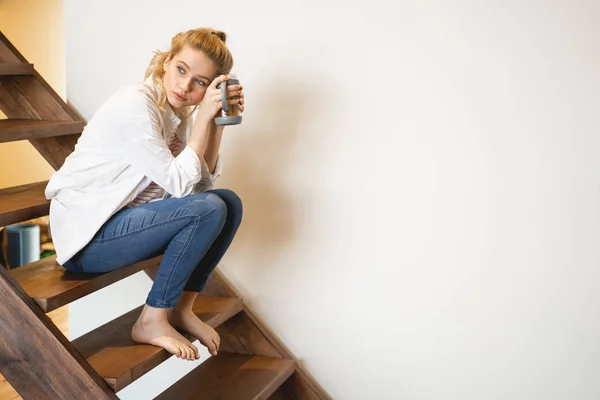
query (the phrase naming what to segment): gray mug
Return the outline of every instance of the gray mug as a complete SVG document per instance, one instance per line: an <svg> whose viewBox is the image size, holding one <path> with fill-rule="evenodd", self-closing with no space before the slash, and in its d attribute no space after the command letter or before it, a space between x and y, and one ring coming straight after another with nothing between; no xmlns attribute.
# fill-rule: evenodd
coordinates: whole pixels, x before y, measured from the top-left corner
<svg viewBox="0 0 600 400"><path fill-rule="evenodd" d="M215 125L234 125L242 123L242 117L239 108L238 104L229 105L227 99L227 86L232 85L238 85L239 81L234 73L228 75L232 78L224 82L219 83L216 87L221 89L222 113L221 117L215 117Z"/></svg>

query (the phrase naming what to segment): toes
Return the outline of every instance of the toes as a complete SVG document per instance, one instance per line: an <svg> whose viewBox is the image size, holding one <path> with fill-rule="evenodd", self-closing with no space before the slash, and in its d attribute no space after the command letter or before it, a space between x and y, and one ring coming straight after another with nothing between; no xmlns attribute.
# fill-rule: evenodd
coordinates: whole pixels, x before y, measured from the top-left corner
<svg viewBox="0 0 600 400"><path fill-rule="evenodd" d="M183 358L183 353L184 355L182 348L178 347L176 347L175 351L172 353L179 358Z"/></svg>
<svg viewBox="0 0 600 400"><path fill-rule="evenodd" d="M216 346L213 342L210 342L208 347L209 353L214 356L217 355L217 351Z"/></svg>
<svg viewBox="0 0 600 400"><path fill-rule="evenodd" d="M187 357L186 360L193 360L193 350L188 346L186 349L186 353Z"/></svg>
<svg viewBox="0 0 600 400"><path fill-rule="evenodd" d="M192 344L189 350L190 352L190 361L196 360L198 355L197 348L193 345Z"/></svg>
<svg viewBox="0 0 600 400"><path fill-rule="evenodd" d="M181 353L181 354L180 358L185 360L186 358L187 360L187 354L186 347L182 344L179 345L179 346Z"/></svg>
<svg viewBox="0 0 600 400"><path fill-rule="evenodd" d="M199 359L200 357L199 351L197 347L196 346L192 344L191 346L193 353L194 360L195 359Z"/></svg>

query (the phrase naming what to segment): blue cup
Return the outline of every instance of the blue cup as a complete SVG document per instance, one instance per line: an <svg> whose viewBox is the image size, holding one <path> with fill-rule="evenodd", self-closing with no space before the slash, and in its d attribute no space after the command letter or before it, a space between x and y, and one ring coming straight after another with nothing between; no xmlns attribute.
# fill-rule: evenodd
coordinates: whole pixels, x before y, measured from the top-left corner
<svg viewBox="0 0 600 400"><path fill-rule="evenodd" d="M9 268L13 269L40 259L41 248L40 239L40 226L35 224L18 224L14 225L10 225L6 227L6 235L7 247L6 249L7 261Z"/></svg>

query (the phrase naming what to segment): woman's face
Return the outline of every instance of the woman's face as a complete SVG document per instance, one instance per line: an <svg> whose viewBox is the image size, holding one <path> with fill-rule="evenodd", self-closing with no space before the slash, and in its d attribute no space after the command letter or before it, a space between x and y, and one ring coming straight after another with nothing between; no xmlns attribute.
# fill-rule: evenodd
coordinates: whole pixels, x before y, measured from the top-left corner
<svg viewBox="0 0 600 400"><path fill-rule="evenodd" d="M173 109L177 111L184 107L197 105L203 98L207 88L216 76L217 68L214 62L207 57L202 51L186 46L171 59L166 61L163 66L165 70L165 74L163 80L163 84L167 94L168 101Z"/></svg>

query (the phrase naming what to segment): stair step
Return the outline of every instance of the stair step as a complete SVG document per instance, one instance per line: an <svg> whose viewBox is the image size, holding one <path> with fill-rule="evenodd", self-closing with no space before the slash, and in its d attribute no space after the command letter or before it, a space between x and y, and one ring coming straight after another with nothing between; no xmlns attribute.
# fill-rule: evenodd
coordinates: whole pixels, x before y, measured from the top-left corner
<svg viewBox="0 0 600 400"><path fill-rule="evenodd" d="M236 354L221 353L216 356L212 357L189 373L172 386L155 398L155 400L189 400L202 398L204 400L260 400L267 399L295 372L295 364L292 360Z"/></svg>
<svg viewBox="0 0 600 400"><path fill-rule="evenodd" d="M134 381L170 357L170 353L160 347L136 343L130 338L131 328L138 317L143 307L143 305L76 339L72 343L94 368L117 393ZM221 324L242 310L243 306L241 299L233 298L198 296L192 310L203 321L214 328ZM193 340L188 334L184 335Z"/></svg>
<svg viewBox="0 0 600 400"><path fill-rule="evenodd" d="M12 276L45 312L49 312L121 280L146 268L158 265L163 255L103 274L79 274L68 272L56 262L56 256L50 256L29 264L13 269L9 271Z"/></svg>
<svg viewBox="0 0 600 400"><path fill-rule="evenodd" d="M25 75L33 75L34 71L33 64L25 63L0 63L0 76Z"/></svg>
<svg viewBox="0 0 600 400"><path fill-rule="evenodd" d="M46 198L44 192L49 181L44 181L35 183L0 189L0 226L4 226L48 215L50 202Z"/></svg>
<svg viewBox="0 0 600 400"><path fill-rule="evenodd" d="M82 133L83 129L86 124L84 121L63 121L45 120L23 119L4 119L0 121L0 143L5 142L43 138Z"/></svg>

